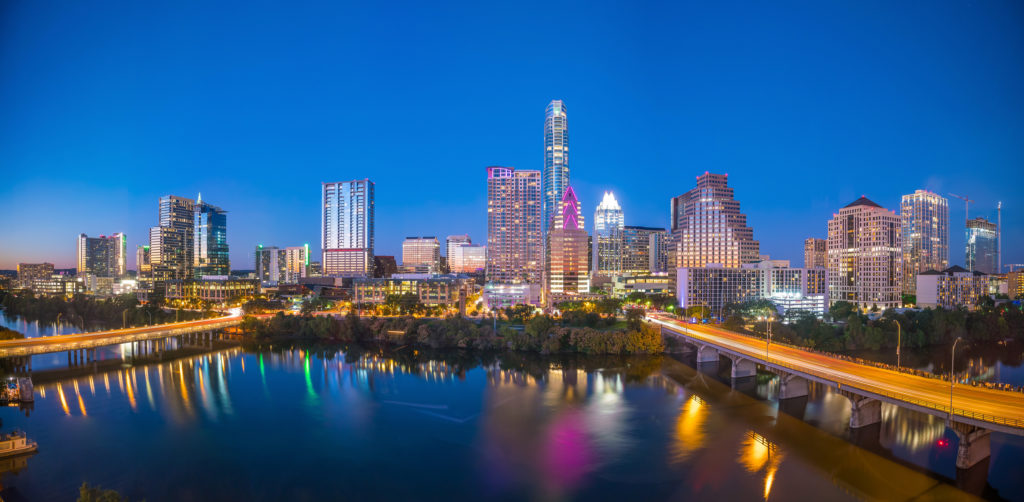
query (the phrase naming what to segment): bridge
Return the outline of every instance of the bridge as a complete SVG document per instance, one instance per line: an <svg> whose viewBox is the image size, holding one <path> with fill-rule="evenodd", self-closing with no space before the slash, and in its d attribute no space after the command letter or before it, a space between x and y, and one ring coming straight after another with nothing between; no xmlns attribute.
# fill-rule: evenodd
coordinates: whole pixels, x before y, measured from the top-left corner
<svg viewBox="0 0 1024 502"><path fill-rule="evenodd" d="M663 334L677 337L696 348L697 363L717 363L721 355L732 361L731 378L736 379L755 376L758 365L780 376L779 401L808 396L808 382L815 382L831 387L851 401L850 427L854 430L881 422L881 403L884 402L945 418L960 439L957 461L957 468L967 469L990 456L989 433L995 431L1024 436L1024 393L952 384L948 381L864 364L782 344L768 344L766 339L744 335L712 326L683 323L668 315L649 312L647 321L661 326Z"/></svg>
<svg viewBox="0 0 1024 502"><path fill-rule="evenodd" d="M231 315L216 318L106 331L0 341L0 358L15 358L15 368L31 370L31 356L50 353L68 351L70 362L86 362L95 361L95 349L100 347L128 343L161 340L171 337L184 336L213 341L213 331L240 324L243 319L241 315Z"/></svg>

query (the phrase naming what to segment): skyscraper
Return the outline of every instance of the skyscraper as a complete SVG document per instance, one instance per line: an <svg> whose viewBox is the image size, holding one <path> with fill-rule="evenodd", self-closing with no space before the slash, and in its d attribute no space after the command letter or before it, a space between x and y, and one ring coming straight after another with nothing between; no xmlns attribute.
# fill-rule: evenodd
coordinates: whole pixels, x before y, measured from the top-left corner
<svg viewBox="0 0 1024 502"><path fill-rule="evenodd" d="M455 249L460 246L471 244L471 240L468 234L464 234L462 235L451 235L447 236L445 246L445 255L448 271L455 272L455 268L452 262L455 254Z"/></svg>
<svg viewBox="0 0 1024 502"><path fill-rule="evenodd" d="M902 288L903 294L915 294L917 287L917 276L920 272L945 270L948 266L948 240L949 216L947 199L927 190L917 190L912 194L903 195L901 202L901 214L903 273L904 280Z"/></svg>
<svg viewBox="0 0 1024 502"><path fill-rule="evenodd" d="M605 192L595 211L592 253L593 254L591 262L594 275L617 275L623 270L623 240L624 214L619 204L611 192Z"/></svg>
<svg viewBox="0 0 1024 502"><path fill-rule="evenodd" d="M644 275L656 272L663 272L665 267L664 260L664 240L666 233L665 228L658 228L638 226L624 226L622 230L621 247L621 273L629 275Z"/></svg>
<svg viewBox="0 0 1024 502"><path fill-rule="evenodd" d="M473 273L485 269L486 265L486 246L482 245L465 244L451 248L451 254L448 258L449 269L453 273Z"/></svg>
<svg viewBox="0 0 1024 502"><path fill-rule="evenodd" d="M408 237L403 241L402 248L402 268L409 272L435 274L440 273L440 244L437 238L433 236L426 236L422 237Z"/></svg>
<svg viewBox="0 0 1024 502"><path fill-rule="evenodd" d="M226 211L216 206L203 202L200 194L194 208L193 249L193 274L195 279L200 279L206 276L228 276L230 272L230 265L226 232Z"/></svg>
<svg viewBox="0 0 1024 502"><path fill-rule="evenodd" d="M902 303L902 239L900 218L893 212L885 209L864 197L862 197L843 208L828 222L828 270L829 294L832 302L848 301L861 308L872 308L876 306L880 309L899 307Z"/></svg>
<svg viewBox="0 0 1024 502"><path fill-rule="evenodd" d="M580 217L581 207L573 189L569 185L564 193L556 216L560 223L552 226L547 235L548 251L548 266L546 276L548 299L553 295L573 295L589 293L590 287L589 271L587 265L588 234Z"/></svg>
<svg viewBox="0 0 1024 502"><path fill-rule="evenodd" d="M337 276L368 277L372 275L374 266L374 183L367 179L342 182L322 183L322 226L323 276Z"/></svg>
<svg viewBox="0 0 1024 502"><path fill-rule="evenodd" d="M806 238L804 245L804 268L827 268L828 264L827 257L827 242L825 239L811 238Z"/></svg>
<svg viewBox="0 0 1024 502"><path fill-rule="evenodd" d="M152 270L150 258L150 245L142 245L137 246L136 257L136 264L137 278L142 279L149 278L151 274Z"/></svg>
<svg viewBox="0 0 1024 502"><path fill-rule="evenodd" d="M164 281L172 279L193 279L194 228L195 224L195 201L191 199L170 195L159 198L158 226L151 228L149 238L150 250L151 277L155 282L156 289L161 290Z"/></svg>
<svg viewBox="0 0 1024 502"><path fill-rule="evenodd" d="M255 251L255 258L254 269L258 280L264 285L275 285L281 283L285 274L285 259L283 251L275 246L268 246L258 245Z"/></svg>
<svg viewBox="0 0 1024 502"><path fill-rule="evenodd" d="M543 205L542 216L543 220L542 232L546 233L557 213L561 199L569 184L569 140L566 108L562 100L552 100L547 106L545 113L544 138L545 144L545 158L543 174Z"/></svg>
<svg viewBox="0 0 1024 502"><path fill-rule="evenodd" d="M302 246L293 246L285 248L284 253L285 257L285 261L283 282L292 284L298 283L300 279L308 276L309 272L309 263L310 259L309 252L309 245L305 244Z"/></svg>
<svg viewBox="0 0 1024 502"><path fill-rule="evenodd" d="M544 246L542 238L542 213L541 172L534 170L519 170L509 167L492 166L487 168L488 211L487 262L486 276L488 281L503 284L531 283L541 285L542 279Z"/></svg>
<svg viewBox="0 0 1024 502"><path fill-rule="evenodd" d="M759 261L759 242L753 239L753 229L747 226L746 217L740 210L740 203L734 197L734 190L727 185L728 175L705 173L697 177L697 187L671 200L671 222L672 238L675 249L675 267L703 267L713 263L728 267L739 267L745 263L755 263Z"/></svg>
<svg viewBox="0 0 1024 502"><path fill-rule="evenodd" d="M970 218L966 223L966 268L971 271L978 271L988 274L998 274L998 226L983 217Z"/></svg>
<svg viewBox="0 0 1024 502"><path fill-rule="evenodd" d="M117 233L110 236L90 237L83 233L78 236L76 250L77 260L77 275L84 275L89 274L99 277L123 277L127 272L127 252L126 239L124 233Z"/></svg>

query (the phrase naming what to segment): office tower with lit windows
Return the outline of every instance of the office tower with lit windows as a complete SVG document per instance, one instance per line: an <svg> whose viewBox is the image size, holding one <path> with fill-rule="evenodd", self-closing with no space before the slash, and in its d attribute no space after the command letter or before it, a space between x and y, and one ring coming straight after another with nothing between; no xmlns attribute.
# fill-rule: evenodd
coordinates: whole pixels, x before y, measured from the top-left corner
<svg viewBox="0 0 1024 502"><path fill-rule="evenodd" d="M422 237L408 237L403 241L402 248L402 269L407 272L434 274L441 273L440 244L437 238L433 236L424 236Z"/></svg>
<svg viewBox="0 0 1024 502"><path fill-rule="evenodd" d="M461 235L451 235L447 236L445 244L445 256L448 260L449 269L451 266L451 261L454 248L464 245L468 245L472 243L468 234Z"/></svg>
<svg viewBox="0 0 1024 502"><path fill-rule="evenodd" d="M902 238L900 217L866 198L862 197L843 208L828 222L828 268L829 294L832 302L847 301L863 309L871 309L877 307L882 310L901 306L903 281L902 264Z"/></svg>
<svg viewBox="0 0 1024 502"><path fill-rule="evenodd" d="M562 197L569 184L569 139L566 107L562 100L552 100L547 106L545 113L544 136L545 155L542 185L543 189L542 232L546 233L555 218Z"/></svg>
<svg viewBox="0 0 1024 502"><path fill-rule="evenodd" d="M825 239L811 238L806 238L804 244L804 268L827 268L828 264L827 259L827 242Z"/></svg>
<svg viewBox="0 0 1024 502"><path fill-rule="evenodd" d="M150 277L152 270L150 258L150 245L142 245L137 246L136 255L136 265L137 277L140 279L144 279Z"/></svg>
<svg viewBox="0 0 1024 502"><path fill-rule="evenodd" d="M451 255L448 262L451 273L465 273L470 274L486 269L486 246L482 245L466 244L451 248Z"/></svg>
<svg viewBox="0 0 1024 502"><path fill-rule="evenodd" d="M348 277L368 277L373 274L374 264L374 183L367 179L342 182L322 183L322 272L323 276Z"/></svg>
<svg viewBox="0 0 1024 502"><path fill-rule="evenodd" d="M971 271L977 271L988 274L998 274L998 228L996 224L988 221L985 217L977 217L966 221L966 268Z"/></svg>
<svg viewBox="0 0 1024 502"><path fill-rule="evenodd" d="M734 190L728 186L728 175L705 173L697 177L697 187L671 200L671 229L674 248L675 267L703 267L714 263L730 268L740 267L743 263L755 263L759 261L759 242L753 239L753 229L747 225L746 215L740 212L740 202L734 198Z"/></svg>
<svg viewBox="0 0 1024 502"><path fill-rule="evenodd" d="M949 224L948 199L927 190L917 190L912 194L903 195L900 208L903 268L903 294L915 294L917 287L917 276L920 272L945 270L948 266L949 247L948 249Z"/></svg>
<svg viewBox="0 0 1024 502"><path fill-rule="evenodd" d="M254 269L256 274L256 278L264 285L276 285L282 282L285 272L285 262L282 250L275 246L268 246L258 245L255 251L255 258Z"/></svg>
<svg viewBox="0 0 1024 502"><path fill-rule="evenodd" d="M562 197L557 216L558 224L553 223L547 234L548 260L547 270L545 275L548 297L569 296L589 293L590 289L589 271L587 266L588 236L582 219L580 205L573 189L569 185Z"/></svg>
<svg viewBox="0 0 1024 502"><path fill-rule="evenodd" d="M200 195L197 200L194 207L193 252L193 273L195 280L210 276L225 277L230 274L230 265L227 238L226 211L209 203L203 202Z"/></svg>
<svg viewBox="0 0 1024 502"><path fill-rule="evenodd" d="M621 207L611 192L605 192L601 201L596 208L594 218L594 229L591 246L593 255L591 261L593 275L613 276L619 274L623 268L623 238L624 214Z"/></svg>
<svg viewBox="0 0 1024 502"><path fill-rule="evenodd" d="M292 246L284 249L285 260L285 264L284 268L285 272L283 280L286 283L293 284L298 282L309 275L309 265L310 257L308 243L301 246Z"/></svg>
<svg viewBox="0 0 1024 502"><path fill-rule="evenodd" d="M625 275L643 275L665 271L664 254L664 241L667 231L663 228L636 226L624 226L622 230L621 247L622 251L621 268L621 273Z"/></svg>
<svg viewBox="0 0 1024 502"><path fill-rule="evenodd" d="M489 282L504 284L514 284L529 283L541 285L544 262L544 243L542 235L542 176L539 170L519 170L509 167L492 166L487 168L487 214L488 230L486 251L487 255L486 276Z"/></svg>
<svg viewBox="0 0 1024 502"><path fill-rule="evenodd" d="M193 279L193 265L195 218L195 201L188 198L168 195L159 198L158 226L151 228L149 234L151 277L155 282L156 289L160 290L164 281L172 279Z"/></svg>
<svg viewBox="0 0 1024 502"><path fill-rule="evenodd" d="M110 236L89 237L83 233L78 236L76 249L77 275L82 276L89 274L97 277L112 278L125 276L127 272L127 249L126 238L123 233L116 233Z"/></svg>

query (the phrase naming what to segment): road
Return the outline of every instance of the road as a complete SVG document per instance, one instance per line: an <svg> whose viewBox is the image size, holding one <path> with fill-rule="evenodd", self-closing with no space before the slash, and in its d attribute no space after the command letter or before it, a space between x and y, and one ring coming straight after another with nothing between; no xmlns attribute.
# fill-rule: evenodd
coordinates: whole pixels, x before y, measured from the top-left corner
<svg viewBox="0 0 1024 502"><path fill-rule="evenodd" d="M929 409L934 414L946 416L950 408L950 382L858 363L788 346L770 344L767 362L771 365L805 374L838 384L840 389L870 393ZM955 415L979 421L1002 425L1019 430L1018 434L1024 434L1024 393L960 385L955 385L953 391L953 407ZM761 363L766 361L766 339L744 335L707 325L683 323L663 314L649 313L648 319L669 329L686 330L688 336L731 351Z"/></svg>

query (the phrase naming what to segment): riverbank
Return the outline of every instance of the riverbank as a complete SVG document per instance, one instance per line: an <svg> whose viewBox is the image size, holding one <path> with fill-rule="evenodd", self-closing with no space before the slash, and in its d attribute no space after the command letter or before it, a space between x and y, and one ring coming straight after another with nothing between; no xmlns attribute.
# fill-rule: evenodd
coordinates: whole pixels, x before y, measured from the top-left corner
<svg viewBox="0 0 1024 502"><path fill-rule="evenodd" d="M166 310L155 304L141 305L134 295L129 294L106 298L98 298L86 295L77 295L70 299L46 296L38 297L29 292L14 293L7 291L0 291L0 305L4 306L5 315L18 316L29 321L55 322L60 320L66 323L72 323L84 330L86 327L102 329L107 327L136 326L202 319L219 315L211 311Z"/></svg>

